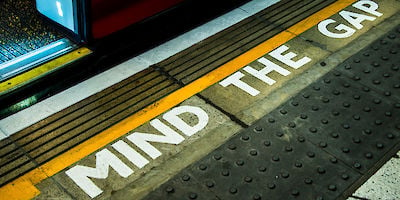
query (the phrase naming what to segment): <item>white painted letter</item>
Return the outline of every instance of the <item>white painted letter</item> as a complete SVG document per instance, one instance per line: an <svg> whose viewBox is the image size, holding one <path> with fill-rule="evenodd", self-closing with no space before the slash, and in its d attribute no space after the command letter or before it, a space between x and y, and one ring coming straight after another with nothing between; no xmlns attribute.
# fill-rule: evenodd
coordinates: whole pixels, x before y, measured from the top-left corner
<svg viewBox="0 0 400 200"><path fill-rule="evenodd" d="M329 37L334 38L346 38L351 36L357 31L343 24L340 24L335 27L336 30L341 31L345 31L342 33L334 33L328 30L327 27L328 25L336 22L336 21L332 19L328 19L323 21L318 24L318 30L323 34Z"/></svg>
<svg viewBox="0 0 400 200"><path fill-rule="evenodd" d="M275 50L269 53L269 55L280 61L289 66L295 69L297 69L303 66L307 63L311 61L312 60L308 57L304 57L301 59L297 61L293 61L292 59L298 55L292 52L288 52L288 53L284 55L282 54L290 48L285 45L283 45L281 46Z"/></svg>
<svg viewBox="0 0 400 200"><path fill-rule="evenodd" d="M125 164L118 158L108 150L104 149L96 154L96 168L87 167L78 165L66 171L66 174L85 192L92 198L93 198L101 194L103 191L92 182L89 178L104 179L108 177L109 168L110 166L122 177L126 178L133 173L133 170Z"/></svg>
<svg viewBox="0 0 400 200"><path fill-rule="evenodd" d="M273 71L275 71L282 75L286 76L290 74L291 73L287 70L279 66L265 58L261 58L257 61L261 63L266 66L265 67L259 71L249 66L245 67L244 70L250 74L254 76L264 82L270 85L273 85L276 81L267 76L266 75Z"/></svg>
<svg viewBox="0 0 400 200"><path fill-rule="evenodd" d="M137 166L138 168L142 168L150 162L140 154L126 143L124 141L120 140L112 145L113 148L123 155L131 162Z"/></svg>
<svg viewBox="0 0 400 200"><path fill-rule="evenodd" d="M362 0L353 4L352 6L363 11L379 17L383 15L383 14L377 11L378 7L379 8L378 4L372 1L368 0Z"/></svg>
<svg viewBox="0 0 400 200"><path fill-rule="evenodd" d="M360 23L366 20L373 21L377 18L365 15L352 12L348 11L342 11L338 13L347 21L351 24L358 29L362 29L363 27L364 26Z"/></svg>
<svg viewBox="0 0 400 200"><path fill-rule="evenodd" d="M237 72L235 73L224 80L220 82L220 85L223 85L221 86L226 87L230 85L233 85L241 89L249 94L253 96L257 96L260 92L246 83L240 80L243 76L244 78L244 74L240 72Z"/></svg>
<svg viewBox="0 0 400 200"><path fill-rule="evenodd" d="M152 158L155 159L163 154L157 149L148 142L152 142L164 143L173 144L180 144L183 140L184 142L184 137L180 135L172 129L157 119L155 119L150 122L151 125L159 131L165 135L157 135L153 134L141 133L136 132L126 137L128 139L146 153Z"/></svg>
<svg viewBox="0 0 400 200"><path fill-rule="evenodd" d="M163 115L163 118L171 124L188 136L191 136L204 128L208 123L209 118L206 112L200 108L191 106L181 106L175 108ZM179 115L183 113L190 113L195 115L198 119L198 123L194 126L189 125L178 116Z"/></svg>

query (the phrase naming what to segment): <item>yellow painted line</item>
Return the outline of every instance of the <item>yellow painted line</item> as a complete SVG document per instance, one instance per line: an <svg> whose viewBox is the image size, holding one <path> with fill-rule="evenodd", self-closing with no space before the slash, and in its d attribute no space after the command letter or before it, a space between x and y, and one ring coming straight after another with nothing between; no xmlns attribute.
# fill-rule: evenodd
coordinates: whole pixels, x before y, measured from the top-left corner
<svg viewBox="0 0 400 200"><path fill-rule="evenodd" d="M34 186L45 179L58 173L82 159L121 137L136 128L177 105L196 94L217 83L243 67L285 43L319 23L321 21L335 14L344 8L355 2L357 0L340 0L314 14L293 26L241 55L195 81L160 100L104 131L72 149L66 152L22 176L0 189L0 196L5 197L11 196L15 199L28 199L33 198L40 193Z"/></svg>
<svg viewBox="0 0 400 200"><path fill-rule="evenodd" d="M4 94L16 89L21 86L33 81L49 73L58 68L74 61L87 55L91 53L92 51L84 47L78 49L68 53L58 58L52 60L42 65L32 69L22 74L0 83L0 95Z"/></svg>

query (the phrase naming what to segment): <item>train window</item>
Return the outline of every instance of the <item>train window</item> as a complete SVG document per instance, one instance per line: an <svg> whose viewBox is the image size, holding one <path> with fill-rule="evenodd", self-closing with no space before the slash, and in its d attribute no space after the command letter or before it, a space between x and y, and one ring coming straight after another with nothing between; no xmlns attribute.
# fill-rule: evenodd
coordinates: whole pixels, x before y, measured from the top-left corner
<svg viewBox="0 0 400 200"><path fill-rule="evenodd" d="M45 16L61 25L75 33L78 33L77 15L75 7L76 3L75 0L36 0L36 4L37 8L38 11Z"/></svg>
<svg viewBox="0 0 400 200"><path fill-rule="evenodd" d="M152 16L176 5L183 0L106 0L36 0L36 8L40 14L44 16L54 23L55 26L75 42L80 43L88 43L93 40L100 39L140 21Z"/></svg>

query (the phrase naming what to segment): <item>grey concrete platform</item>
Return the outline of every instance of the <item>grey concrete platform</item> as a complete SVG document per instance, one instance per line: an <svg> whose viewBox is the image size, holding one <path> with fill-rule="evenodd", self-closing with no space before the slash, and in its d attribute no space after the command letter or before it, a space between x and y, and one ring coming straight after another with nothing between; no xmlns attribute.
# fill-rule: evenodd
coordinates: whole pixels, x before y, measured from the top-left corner
<svg viewBox="0 0 400 200"><path fill-rule="evenodd" d="M400 171L399 166L400 168L400 159L399 161L400 152L399 152L392 158L380 169L366 182L354 193L350 199L379 199L392 200L400 198L400 191L399 187Z"/></svg>

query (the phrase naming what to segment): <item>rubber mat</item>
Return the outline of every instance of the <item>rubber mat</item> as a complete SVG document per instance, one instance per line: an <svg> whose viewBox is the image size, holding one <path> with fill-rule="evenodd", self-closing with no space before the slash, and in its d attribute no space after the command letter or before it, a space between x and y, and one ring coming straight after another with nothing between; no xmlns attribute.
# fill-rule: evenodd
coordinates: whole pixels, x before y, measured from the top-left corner
<svg viewBox="0 0 400 200"><path fill-rule="evenodd" d="M370 48L364 49L360 54L356 55L353 59L348 61L337 70L351 77L355 81L360 83L368 87L373 88L381 94L389 98L391 97L399 100L400 94L400 61L399 57L400 51L400 28L398 28L393 30L385 37L373 43Z"/></svg>
<svg viewBox="0 0 400 200"><path fill-rule="evenodd" d="M343 63L275 110L229 140L207 156L187 168L147 196L145 199L255 199L343 199L352 194L359 184L373 173L396 152L400 150L400 133L399 68L400 59L398 55L400 48L398 41L400 30L399 26L385 36L351 57Z"/></svg>
<svg viewBox="0 0 400 200"><path fill-rule="evenodd" d="M46 25L35 10L34 0L5 0L0 2L0 64L10 60L51 43L63 37L63 36L50 27Z"/></svg>

